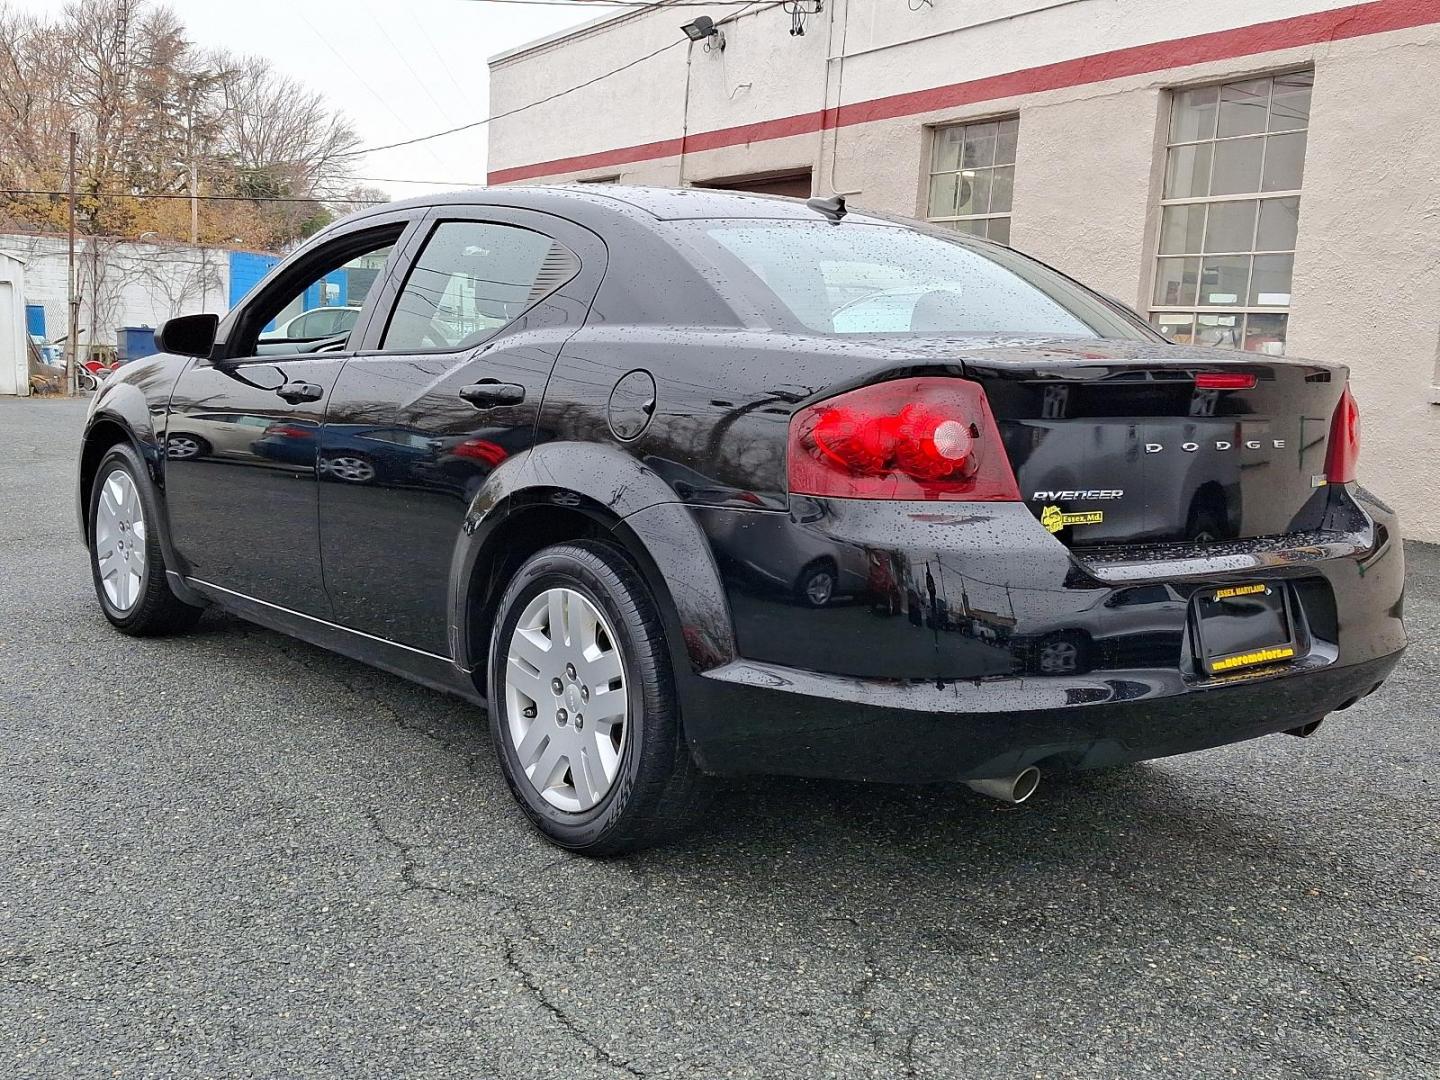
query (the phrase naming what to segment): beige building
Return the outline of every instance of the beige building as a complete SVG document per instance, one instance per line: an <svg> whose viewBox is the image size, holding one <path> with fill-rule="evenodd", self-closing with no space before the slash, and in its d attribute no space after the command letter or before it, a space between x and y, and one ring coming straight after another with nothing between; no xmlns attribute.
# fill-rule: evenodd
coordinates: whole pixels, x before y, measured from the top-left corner
<svg viewBox="0 0 1440 1080"><path fill-rule="evenodd" d="M1348 5L1312 0L828 0L705 5L682 2L624 11L492 59L491 184L579 180L737 188L803 195L843 193L857 206L919 216L1011 243L1135 307L1175 340L1348 362L1364 423L1362 470L1366 484L1401 510L1408 536L1440 543L1440 0L1388 0ZM692 28L693 42L680 25L705 16L715 25Z"/></svg>

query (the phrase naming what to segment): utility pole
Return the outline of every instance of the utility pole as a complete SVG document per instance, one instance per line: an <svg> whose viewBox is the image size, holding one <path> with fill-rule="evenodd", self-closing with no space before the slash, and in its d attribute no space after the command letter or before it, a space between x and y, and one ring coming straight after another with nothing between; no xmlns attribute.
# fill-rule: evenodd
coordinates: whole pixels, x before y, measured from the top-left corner
<svg viewBox="0 0 1440 1080"><path fill-rule="evenodd" d="M198 190L198 172L195 151L194 128L194 118L195 98L198 91L198 84L192 83L190 90L187 118L187 156L189 160L189 173L188 186L190 197L190 241L193 246L198 246L198 219L199 211Z"/></svg>
<svg viewBox="0 0 1440 1080"><path fill-rule="evenodd" d="M68 321L66 379L67 395L74 395L77 391L77 375L79 362L77 347L79 306L80 302L77 285L76 250L76 165L78 133L73 130L69 133L68 205Z"/></svg>

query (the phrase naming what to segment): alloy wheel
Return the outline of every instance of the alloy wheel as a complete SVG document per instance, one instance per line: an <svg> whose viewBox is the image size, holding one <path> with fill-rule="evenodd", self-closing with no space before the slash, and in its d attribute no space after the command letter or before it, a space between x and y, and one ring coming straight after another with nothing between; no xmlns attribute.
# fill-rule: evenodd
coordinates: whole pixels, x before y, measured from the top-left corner
<svg viewBox="0 0 1440 1080"><path fill-rule="evenodd" d="M575 590L556 587L539 592L524 608L508 643L504 680L508 730L521 770L545 801L564 812L584 812L596 806L612 788L618 776L628 733L629 710L623 658L615 636L604 616L588 598Z"/></svg>
<svg viewBox="0 0 1440 1080"><path fill-rule="evenodd" d="M363 458L355 456L339 456L325 459L326 467L332 476L344 481L354 483L368 483L375 478L375 468L370 462Z"/></svg>
<svg viewBox="0 0 1440 1080"><path fill-rule="evenodd" d="M835 584L834 576L828 571L822 570L814 573L805 582L804 589L805 595L812 606L822 607L829 603L833 596Z"/></svg>
<svg viewBox="0 0 1440 1080"><path fill-rule="evenodd" d="M146 547L147 529L139 493L132 477L123 469L115 469L106 478L97 504L94 537L94 553L102 586L109 603L120 614L128 613L135 605L145 588L147 551Z"/></svg>
<svg viewBox="0 0 1440 1080"><path fill-rule="evenodd" d="M1039 667L1042 672L1048 674L1063 674L1076 673L1079 668L1079 649L1074 643L1067 641L1059 641L1046 644L1041 650L1039 656Z"/></svg>
<svg viewBox="0 0 1440 1080"><path fill-rule="evenodd" d="M189 436L183 435L169 437L166 446L167 457L178 460L188 459L199 455L201 448L197 440Z"/></svg>

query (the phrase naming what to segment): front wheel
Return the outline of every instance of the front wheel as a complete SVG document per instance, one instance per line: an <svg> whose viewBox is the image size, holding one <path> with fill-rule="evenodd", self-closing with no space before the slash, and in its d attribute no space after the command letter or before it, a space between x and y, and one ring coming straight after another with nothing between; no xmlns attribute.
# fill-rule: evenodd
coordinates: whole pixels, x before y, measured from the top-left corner
<svg viewBox="0 0 1440 1080"><path fill-rule="evenodd" d="M165 578L166 567L158 533L158 505L144 462L130 445L120 444L110 448L99 464L89 498L89 549L94 587L104 615L119 631L135 636L149 636L186 630L198 620L202 610L181 601L171 590Z"/></svg>
<svg viewBox="0 0 1440 1080"><path fill-rule="evenodd" d="M825 607L834 599L837 588L838 573L833 563L828 560L820 559L807 566L798 577L795 587L795 593L800 602L810 607L817 608Z"/></svg>
<svg viewBox="0 0 1440 1080"><path fill-rule="evenodd" d="M319 471L341 481L354 484L367 484L373 482L377 475L375 465L363 455L351 454L339 454L332 456L319 458Z"/></svg>
<svg viewBox="0 0 1440 1080"><path fill-rule="evenodd" d="M525 813L550 842L589 855L615 854L654 845L681 833L701 808L701 779L684 742L666 638L658 610L642 578L620 551L601 543L585 541L544 548L519 568L500 601L490 651L489 707L492 736L506 780Z"/></svg>
<svg viewBox="0 0 1440 1080"><path fill-rule="evenodd" d="M209 456L213 451L207 440L199 436L186 433L172 433L166 439L166 457L172 460L186 460Z"/></svg>

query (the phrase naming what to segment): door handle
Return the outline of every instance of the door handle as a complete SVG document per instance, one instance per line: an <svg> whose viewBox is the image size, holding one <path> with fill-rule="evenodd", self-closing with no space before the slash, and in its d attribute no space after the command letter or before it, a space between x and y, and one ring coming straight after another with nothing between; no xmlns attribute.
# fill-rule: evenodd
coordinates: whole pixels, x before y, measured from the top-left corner
<svg viewBox="0 0 1440 1080"><path fill-rule="evenodd" d="M323 388L317 384L302 382L292 382L284 385L275 391L278 396L290 404L318 401L323 395Z"/></svg>
<svg viewBox="0 0 1440 1080"><path fill-rule="evenodd" d="M519 384L501 383L495 380L485 380L460 388L458 395L479 409L518 405L525 400L525 388Z"/></svg>

